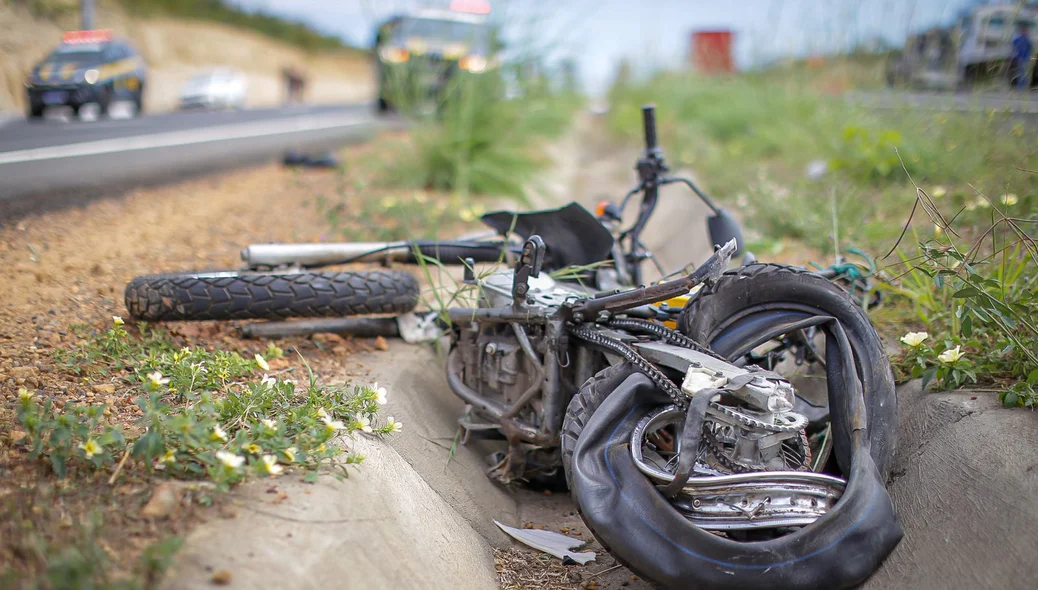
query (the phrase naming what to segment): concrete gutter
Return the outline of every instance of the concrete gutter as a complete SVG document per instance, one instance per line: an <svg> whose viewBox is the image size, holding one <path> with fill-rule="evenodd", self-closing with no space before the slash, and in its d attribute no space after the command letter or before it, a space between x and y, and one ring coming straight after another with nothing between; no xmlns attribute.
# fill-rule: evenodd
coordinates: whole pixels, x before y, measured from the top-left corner
<svg viewBox="0 0 1038 590"><path fill-rule="evenodd" d="M351 356L351 371L332 381L377 382L389 389L389 402L381 413L405 424L402 433L380 440L360 436L351 443L353 450L365 456L365 461L342 483L329 475L313 486L295 478L255 481L234 491L237 518L206 522L188 536L161 588L167 590L190 589L208 585L215 571L224 570L231 572L231 588L419 588L482 589L498 587L491 548L509 542L492 519L516 525L516 497L486 478L484 455L489 449L477 444L458 446L448 463L449 451L463 406L446 385L443 367L432 348L393 341L389 351ZM288 497L277 504L278 495L265 493L273 485Z"/></svg>
<svg viewBox="0 0 1038 590"><path fill-rule="evenodd" d="M1038 527L1038 415L1032 411L1002 408L992 392L924 393L916 380L899 388L900 441L889 490L905 530L904 540L865 586L868 590L912 588L916 589L1035 588L1035 533Z"/></svg>
<svg viewBox="0 0 1038 590"><path fill-rule="evenodd" d="M382 588L483 589L497 587L491 547L455 510L428 485L388 443L360 437L351 446L367 458L344 482L326 475L316 484L305 484L297 478L256 481L241 488L234 494L239 510L235 519L209 521L190 534L161 586L164 590L191 589L210 586L215 572L230 571L229 588L356 589ZM265 493L273 484L288 497L276 504L278 495Z"/></svg>

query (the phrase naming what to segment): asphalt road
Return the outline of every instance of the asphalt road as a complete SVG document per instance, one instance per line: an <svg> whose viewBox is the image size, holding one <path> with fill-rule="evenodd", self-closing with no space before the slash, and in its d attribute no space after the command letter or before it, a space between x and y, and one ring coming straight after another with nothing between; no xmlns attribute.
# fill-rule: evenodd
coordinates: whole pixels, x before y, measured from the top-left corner
<svg viewBox="0 0 1038 590"><path fill-rule="evenodd" d="M51 120L31 123L20 119L0 121L0 221L27 211L54 207L144 184L154 184L216 170L280 157L287 149L320 150L367 138L379 123L370 104L324 106L291 106L282 108L219 112L192 112L161 114L121 120L108 119L90 122Z"/></svg>

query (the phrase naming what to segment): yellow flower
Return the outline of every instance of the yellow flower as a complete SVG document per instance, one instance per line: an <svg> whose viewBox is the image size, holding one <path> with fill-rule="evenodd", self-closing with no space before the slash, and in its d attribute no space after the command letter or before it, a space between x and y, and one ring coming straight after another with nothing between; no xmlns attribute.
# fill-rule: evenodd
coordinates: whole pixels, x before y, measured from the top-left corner
<svg viewBox="0 0 1038 590"><path fill-rule="evenodd" d="M297 451L296 447L290 447L282 451L289 463L290 462L296 462L296 455Z"/></svg>
<svg viewBox="0 0 1038 590"><path fill-rule="evenodd" d="M24 387L20 387L18 390L18 396L21 401L27 401L32 399L35 394Z"/></svg>
<svg viewBox="0 0 1038 590"><path fill-rule="evenodd" d="M1008 206L1014 205L1018 203L1018 198L1016 194L1010 193L1005 195L1002 199L1002 203Z"/></svg>
<svg viewBox="0 0 1038 590"><path fill-rule="evenodd" d="M326 452L327 451L325 443L321 443L316 449L317 452L322 454Z"/></svg>
<svg viewBox="0 0 1038 590"><path fill-rule="evenodd" d="M928 333L924 332L910 332L900 338L901 342L911 347L919 347L928 337Z"/></svg>
<svg viewBox="0 0 1038 590"><path fill-rule="evenodd" d="M944 197L947 193L946 187L938 185L932 188L931 192L931 196L938 199Z"/></svg>
<svg viewBox="0 0 1038 590"><path fill-rule="evenodd" d="M938 224L934 224L934 235L938 237L942 235L943 231L942 227Z"/></svg>
<svg viewBox="0 0 1038 590"><path fill-rule="evenodd" d="M226 451L218 451L216 454L216 458L223 464L226 469L231 470L235 470L243 465L245 461L245 458Z"/></svg>
<svg viewBox="0 0 1038 590"><path fill-rule="evenodd" d="M318 408L317 412L317 416L321 418L328 418L329 415L327 413L323 408Z"/></svg>
<svg viewBox="0 0 1038 590"><path fill-rule="evenodd" d="M402 429L402 423L398 422L390 415L387 419L387 426L390 430L390 432L400 432Z"/></svg>
<svg viewBox="0 0 1038 590"><path fill-rule="evenodd" d="M158 459L156 463L155 468L159 470L163 470L166 465L173 465L176 461L175 450L171 449L167 449L165 453L162 457Z"/></svg>
<svg viewBox="0 0 1038 590"><path fill-rule="evenodd" d="M125 323L123 319L119 316L112 316L112 320L114 325L117 326L121 326Z"/></svg>
<svg viewBox="0 0 1038 590"><path fill-rule="evenodd" d="M961 350L961 346L956 346L955 348L946 350L938 356L938 360L945 363L951 364L956 362L966 355Z"/></svg>
<svg viewBox="0 0 1038 590"><path fill-rule="evenodd" d="M258 353L254 355L255 361L260 368L266 371L270 370L269 364L267 362L263 357L263 356Z"/></svg>
<svg viewBox="0 0 1038 590"><path fill-rule="evenodd" d="M164 385L169 383L169 379L163 377L159 371L155 371L148 374L147 379L152 388L158 388Z"/></svg>
<svg viewBox="0 0 1038 590"><path fill-rule="evenodd" d="M91 459L92 457L101 453L103 449L97 442L92 439L87 439L86 443L81 443L77 446L84 452L86 459Z"/></svg>
<svg viewBox="0 0 1038 590"><path fill-rule="evenodd" d="M283 467L277 464L277 458L273 455L263 455L261 459L261 465L265 473L271 476L276 476L282 473Z"/></svg>
<svg viewBox="0 0 1038 590"><path fill-rule="evenodd" d="M251 454L259 454L262 452L262 448L258 444L250 443L250 444L243 446L243 450Z"/></svg>
<svg viewBox="0 0 1038 590"><path fill-rule="evenodd" d="M990 208L990 203L984 196L979 196L975 202L978 208Z"/></svg>
<svg viewBox="0 0 1038 590"><path fill-rule="evenodd" d="M228 435L219 425L215 425L213 429L210 438L215 441L217 440L225 442L229 441L228 440Z"/></svg>

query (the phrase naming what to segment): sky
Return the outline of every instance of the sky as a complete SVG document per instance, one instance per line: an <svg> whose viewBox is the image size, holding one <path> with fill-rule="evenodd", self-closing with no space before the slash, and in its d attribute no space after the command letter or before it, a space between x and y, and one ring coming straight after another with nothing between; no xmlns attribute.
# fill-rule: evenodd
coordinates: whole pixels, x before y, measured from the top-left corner
<svg viewBox="0 0 1038 590"><path fill-rule="evenodd" d="M691 31L710 29L732 30L735 34L734 56L739 67L749 67L781 57L828 53L877 39L899 46L908 32L953 21L964 7L983 2L976 0L491 0L494 18L502 23L503 35L513 48L536 46L554 58L570 57L576 61L584 88L595 95L607 88L619 60L627 59L642 69L679 66L687 56ZM336 35L357 46L370 47L375 25L386 17L415 7L442 4L442 0L231 0L240 6L302 21L323 32Z"/></svg>

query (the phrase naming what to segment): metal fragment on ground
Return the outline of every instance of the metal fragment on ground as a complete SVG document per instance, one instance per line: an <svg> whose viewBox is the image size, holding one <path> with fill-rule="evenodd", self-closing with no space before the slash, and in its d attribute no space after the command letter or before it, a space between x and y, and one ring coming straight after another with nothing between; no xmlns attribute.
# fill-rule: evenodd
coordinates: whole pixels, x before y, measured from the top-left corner
<svg viewBox="0 0 1038 590"><path fill-rule="evenodd" d="M530 547L562 559L569 558L581 565L585 565L589 562L594 561L596 557L596 552L574 552L570 549L584 545L586 541L550 531L535 529L519 529L505 525L495 520L494 523L504 532L518 541Z"/></svg>

